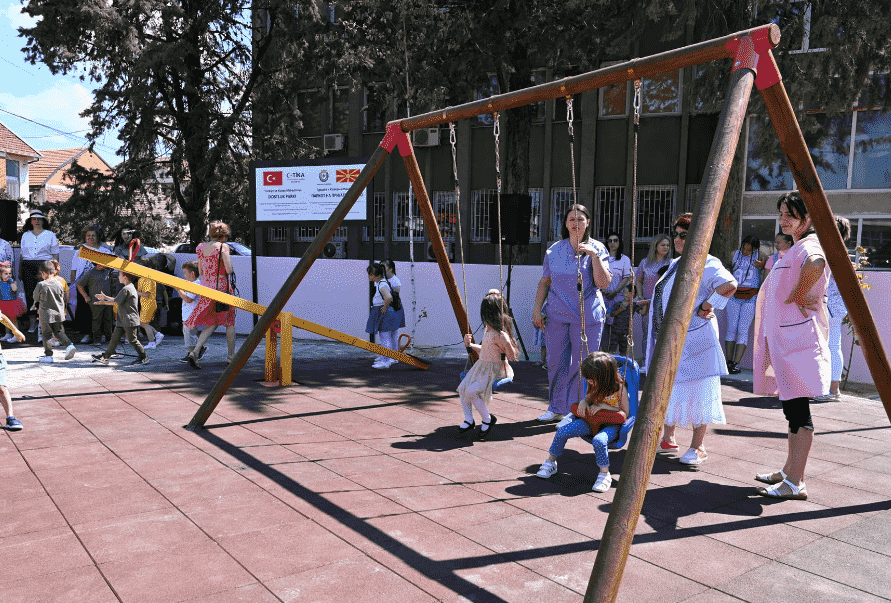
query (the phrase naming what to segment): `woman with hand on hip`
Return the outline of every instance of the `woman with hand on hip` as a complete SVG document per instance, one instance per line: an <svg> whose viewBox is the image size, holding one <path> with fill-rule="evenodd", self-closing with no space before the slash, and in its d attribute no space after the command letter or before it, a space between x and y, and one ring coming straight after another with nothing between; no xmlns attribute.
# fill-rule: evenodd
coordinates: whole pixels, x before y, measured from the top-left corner
<svg viewBox="0 0 891 603"><path fill-rule="evenodd" d="M726 362L720 345L718 325L714 312L715 308L721 309L736 290L736 280L715 256L707 255L696 296L694 312L689 324L666 413L663 437L659 448L663 451L676 450L675 432L677 425L692 425L694 429L690 448L678 459L681 464L698 465L708 458L704 443L708 423L722 424L726 422L722 404L720 377L727 374ZM649 315L650 323L646 362L647 368L652 361L655 345L674 285L680 256L672 262L655 287ZM686 213L675 221L673 231L674 247L679 256L683 254L692 214Z"/></svg>
<svg viewBox="0 0 891 603"><path fill-rule="evenodd" d="M771 485L757 490L760 495L781 499L806 499L805 470L814 434L814 426L810 411L810 400L828 393L831 378L831 362L828 342L829 318L825 299L830 275L824 252L813 228L807 208L798 192L792 191L781 196L777 203L780 227L795 240L792 248L775 265L762 286L762 293L758 298L755 321L754 364L754 394L759 395L778 395L788 424L786 461L782 469L776 472L755 475L755 480Z"/></svg>
<svg viewBox="0 0 891 603"><path fill-rule="evenodd" d="M537 419L544 422L561 420L570 410L571 405L579 401L579 364L582 359L582 320L583 316L588 350L595 351L599 349L606 313L601 290L610 284L612 277L609 267L607 250L602 244L590 237L590 213L585 206L577 204L571 206L563 217L562 239L547 250L543 264L543 276L540 280L533 309L533 323L544 331L548 350L549 409ZM543 316L542 309L547 300L547 315ZM582 293L580 302L579 286Z"/></svg>

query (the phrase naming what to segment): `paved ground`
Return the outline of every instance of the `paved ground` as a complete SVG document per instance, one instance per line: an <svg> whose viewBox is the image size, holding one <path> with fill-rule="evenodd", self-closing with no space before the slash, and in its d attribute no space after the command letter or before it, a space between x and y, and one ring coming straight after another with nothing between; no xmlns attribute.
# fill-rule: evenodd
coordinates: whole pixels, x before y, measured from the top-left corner
<svg viewBox="0 0 891 603"><path fill-rule="evenodd" d="M464 360L440 357L426 373L406 367L374 371L369 354L336 344L299 342L295 346L295 386L284 389L262 386L262 349L258 351L201 433L183 429L225 365L224 339L214 338L201 372L180 364L182 339L166 340L146 367L97 367L83 350L71 361L39 366L37 347L5 346L16 413L26 426L22 432L0 434L2 602L164 602L385 601L581 601L615 490L600 495L590 492L594 477L593 455L579 442L571 445L550 482L534 477L555 429L532 421L545 407L545 374L530 363L516 363L516 383L495 398L492 409L500 420L490 442L456 439L460 411L454 390ZM723 389L728 422L708 435L709 460L696 471L680 466L669 456L657 459L618 599L656 602L891 601L891 429L878 401L849 397L814 408L818 430L809 467L809 501L775 502L754 496L753 473L777 468L784 458L785 430L777 400L754 397L746 380L725 381ZM620 475L624 451L612 454L613 475Z"/></svg>

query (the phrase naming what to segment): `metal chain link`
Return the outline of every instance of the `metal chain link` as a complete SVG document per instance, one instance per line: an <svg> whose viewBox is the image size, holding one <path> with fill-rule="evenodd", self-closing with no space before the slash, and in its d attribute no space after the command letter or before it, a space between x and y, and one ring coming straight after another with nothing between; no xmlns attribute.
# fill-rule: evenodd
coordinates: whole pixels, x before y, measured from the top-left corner
<svg viewBox="0 0 891 603"><path fill-rule="evenodd" d="M453 172L455 184L456 219L458 238L458 245L460 249L460 259L462 275L463 292L465 309L467 308L466 275L465 270L463 242L464 244L461 222L460 197L461 198L457 164L457 152L456 148L457 144L455 123L451 122L449 125L450 133L449 137L453 162Z"/></svg>
<svg viewBox="0 0 891 603"><path fill-rule="evenodd" d="M573 192L573 204L578 204L576 177L575 161L574 156L574 121L573 100L571 96L566 96L567 108L567 112L568 132L570 145L571 157L572 182Z"/></svg>
<svg viewBox="0 0 891 603"><path fill-rule="evenodd" d="M502 241L501 218L501 204L502 182L500 166L500 116L497 110L494 114L494 128L496 168L497 213L498 250L499 270L499 281L500 283L499 292L503 291L504 287L503 280Z"/></svg>

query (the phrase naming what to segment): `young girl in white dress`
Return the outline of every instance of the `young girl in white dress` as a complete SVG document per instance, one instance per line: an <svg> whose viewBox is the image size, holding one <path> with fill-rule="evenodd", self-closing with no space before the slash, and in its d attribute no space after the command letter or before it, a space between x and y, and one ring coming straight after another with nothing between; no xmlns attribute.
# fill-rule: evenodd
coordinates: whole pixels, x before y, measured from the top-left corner
<svg viewBox="0 0 891 603"><path fill-rule="evenodd" d="M459 433L465 433L475 427L471 404L476 408L481 417L480 439L485 440L490 434L492 426L497 422L496 417L488 412L488 403L491 399L494 381L513 376L513 371L508 362L517 359L517 349L512 327L512 320L509 315L505 300L498 290L491 289L481 302L480 314L485 330L481 345L471 343L472 334L465 334L465 345L477 351L479 355L479 359L464 378L458 388L464 414L464 422L458 427Z"/></svg>

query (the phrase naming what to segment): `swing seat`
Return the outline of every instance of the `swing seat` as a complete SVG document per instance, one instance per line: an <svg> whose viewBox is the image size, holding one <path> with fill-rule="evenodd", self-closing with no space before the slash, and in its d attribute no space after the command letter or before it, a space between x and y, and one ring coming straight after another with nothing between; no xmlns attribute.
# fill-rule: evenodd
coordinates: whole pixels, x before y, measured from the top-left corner
<svg viewBox="0 0 891 603"><path fill-rule="evenodd" d="M510 383L512 383L513 379L512 377L504 377L493 382L492 388L493 392L497 391L501 387ZM463 371L460 373L461 381L465 378L469 371Z"/></svg>
<svg viewBox="0 0 891 603"><path fill-rule="evenodd" d="M633 359L618 355L614 355L618 365L620 373L625 380L628 393L629 403L629 413L628 417L620 429L618 437L614 440L608 443L607 447L611 450L617 450L623 448L626 444L631 431L635 423L639 399L639 366ZM593 440L593 435L581 438L590 444Z"/></svg>

